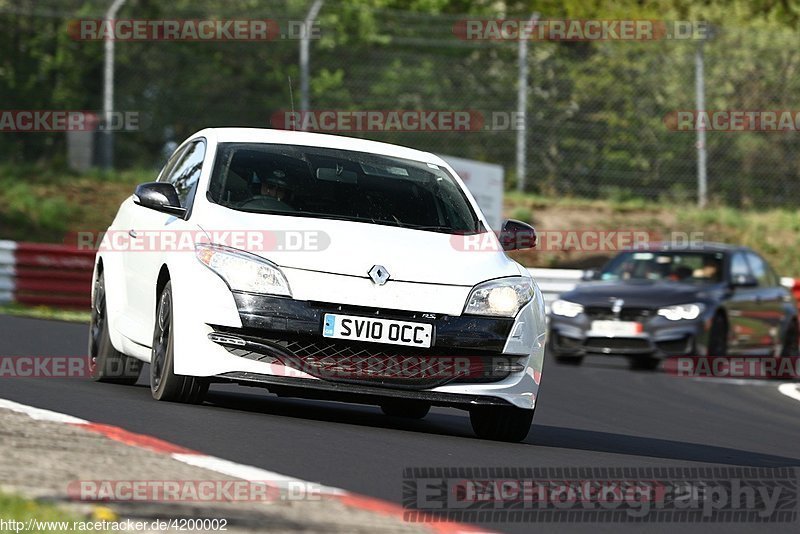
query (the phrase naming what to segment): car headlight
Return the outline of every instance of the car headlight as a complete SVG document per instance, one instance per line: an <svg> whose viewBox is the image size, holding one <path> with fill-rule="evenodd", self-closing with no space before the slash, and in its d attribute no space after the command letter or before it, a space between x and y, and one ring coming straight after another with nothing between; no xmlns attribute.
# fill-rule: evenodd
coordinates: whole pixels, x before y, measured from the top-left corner
<svg viewBox="0 0 800 534"><path fill-rule="evenodd" d="M475 286L469 296L464 310L464 314L509 317L514 317L520 309L533 298L534 292L532 281L524 277L511 277L484 282Z"/></svg>
<svg viewBox="0 0 800 534"><path fill-rule="evenodd" d="M567 317L573 318L584 312L584 307L580 304L560 299L553 302L550 309L552 314Z"/></svg>
<svg viewBox="0 0 800 534"><path fill-rule="evenodd" d="M239 250L215 244L197 244L195 248L197 259L217 274L227 283L231 290L253 293L286 296L291 296L289 285L285 277L278 267L270 262L258 256Z"/></svg>
<svg viewBox="0 0 800 534"><path fill-rule="evenodd" d="M692 320L698 318L705 308L704 304L696 303L691 304L676 305L658 309L657 314L671 321L686 320Z"/></svg>

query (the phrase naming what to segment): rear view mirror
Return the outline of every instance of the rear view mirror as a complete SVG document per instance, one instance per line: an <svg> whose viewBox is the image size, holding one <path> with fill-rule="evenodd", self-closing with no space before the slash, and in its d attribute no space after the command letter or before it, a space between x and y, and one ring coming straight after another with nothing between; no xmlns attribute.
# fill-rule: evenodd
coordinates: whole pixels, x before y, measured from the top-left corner
<svg viewBox="0 0 800 534"><path fill-rule="evenodd" d="M504 222L499 239L503 250L507 251L529 249L534 248L537 243L537 236L534 228L526 223L517 220L509 219Z"/></svg>
<svg viewBox="0 0 800 534"><path fill-rule="evenodd" d="M172 184L163 182L151 182L138 185L134 194L134 203L141 206L181 218L185 217L187 210L181 206L181 202L176 189Z"/></svg>
<svg viewBox="0 0 800 534"><path fill-rule="evenodd" d="M581 278L582 281L591 281L596 279L599 272L594 269L588 269L584 271L583 272Z"/></svg>
<svg viewBox="0 0 800 534"><path fill-rule="evenodd" d="M332 168L321 167L317 169L316 174L317 179L327 181L352 184L357 184L357 173L345 170L340 167Z"/></svg>

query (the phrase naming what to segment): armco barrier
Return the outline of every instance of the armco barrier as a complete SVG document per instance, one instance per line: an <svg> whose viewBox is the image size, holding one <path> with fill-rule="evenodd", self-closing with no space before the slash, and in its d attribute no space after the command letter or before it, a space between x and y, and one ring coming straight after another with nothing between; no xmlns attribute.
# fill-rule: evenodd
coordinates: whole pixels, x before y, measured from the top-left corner
<svg viewBox="0 0 800 534"><path fill-rule="evenodd" d="M0 241L0 303L6 303L14 300L15 280L15 261L14 252L16 248L16 243L9 241Z"/></svg>
<svg viewBox="0 0 800 534"><path fill-rule="evenodd" d="M0 302L18 302L23 304L88 309L90 305L91 279L95 253L91 250L79 250L73 247L60 245L21 243L0 240ZM571 290L581 280L582 270L530 268L529 271L541 289L548 311L550 303L562 293ZM783 285L791 289L800 303L800 279L785 277L781 280Z"/></svg>
<svg viewBox="0 0 800 534"><path fill-rule="evenodd" d="M46 305L55 307L88 309L90 305L91 278L93 269L95 252L91 250L78 250L72 246L24 243L0 241L0 301L10 301L30 305Z"/></svg>

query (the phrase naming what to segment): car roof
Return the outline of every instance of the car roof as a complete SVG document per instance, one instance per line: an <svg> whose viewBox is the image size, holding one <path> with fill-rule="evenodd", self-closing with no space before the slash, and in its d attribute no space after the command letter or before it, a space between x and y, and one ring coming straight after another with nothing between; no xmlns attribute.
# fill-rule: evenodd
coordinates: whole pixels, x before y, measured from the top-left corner
<svg viewBox="0 0 800 534"><path fill-rule="evenodd" d="M440 165L447 165L445 161L433 154L407 147L363 139L345 136L298 131L263 128L207 128L196 133L190 137L211 137L220 143L236 142L241 143L266 143L331 148L378 154Z"/></svg>
<svg viewBox="0 0 800 534"><path fill-rule="evenodd" d="M738 251L753 251L749 247L715 242L697 242L684 245L671 242L655 242L647 244L648 246L629 250L650 252L671 251L719 252L730 253Z"/></svg>

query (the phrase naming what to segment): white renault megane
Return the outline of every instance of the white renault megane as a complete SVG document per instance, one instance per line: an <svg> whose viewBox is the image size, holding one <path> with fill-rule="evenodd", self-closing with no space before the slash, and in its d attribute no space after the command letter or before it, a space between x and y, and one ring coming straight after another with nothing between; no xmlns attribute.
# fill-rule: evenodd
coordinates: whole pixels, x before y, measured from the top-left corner
<svg viewBox="0 0 800 534"><path fill-rule="evenodd" d="M514 441L524 439L530 428L541 376L546 330L543 297L526 269L507 257L504 250L534 246L536 236L530 225L507 220L499 237L492 232L472 196L450 166L436 155L397 146L346 137L272 130L223 128L202 130L182 143L153 183L142 184L122 205L99 246L94 274L93 309L89 346L95 380L134 384L145 361L150 363L150 384L155 400L200 403L212 381L264 387L278 395L375 404L390 416L422 418L433 405L468 409L474 431L480 437Z"/></svg>

